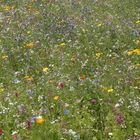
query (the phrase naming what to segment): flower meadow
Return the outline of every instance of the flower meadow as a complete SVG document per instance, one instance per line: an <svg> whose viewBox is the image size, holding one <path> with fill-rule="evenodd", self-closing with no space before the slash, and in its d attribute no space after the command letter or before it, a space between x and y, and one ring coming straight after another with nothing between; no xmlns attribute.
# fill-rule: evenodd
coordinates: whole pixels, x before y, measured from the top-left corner
<svg viewBox="0 0 140 140"><path fill-rule="evenodd" d="M0 0L0 140L140 140L140 0Z"/></svg>

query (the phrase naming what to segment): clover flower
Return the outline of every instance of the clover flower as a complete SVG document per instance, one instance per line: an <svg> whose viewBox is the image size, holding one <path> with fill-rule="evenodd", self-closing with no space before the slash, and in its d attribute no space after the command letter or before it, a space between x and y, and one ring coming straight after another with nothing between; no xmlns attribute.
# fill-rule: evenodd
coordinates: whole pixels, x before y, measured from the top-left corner
<svg viewBox="0 0 140 140"><path fill-rule="evenodd" d="M115 118L118 124L124 124L124 120L123 116L119 113L116 113L116 114Z"/></svg>

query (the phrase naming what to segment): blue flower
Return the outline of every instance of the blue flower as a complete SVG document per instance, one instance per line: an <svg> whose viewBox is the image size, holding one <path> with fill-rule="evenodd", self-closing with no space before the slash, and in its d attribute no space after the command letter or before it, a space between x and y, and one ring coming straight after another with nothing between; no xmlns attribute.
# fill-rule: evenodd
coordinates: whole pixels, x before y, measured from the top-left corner
<svg viewBox="0 0 140 140"><path fill-rule="evenodd" d="M67 109L65 109L64 112L65 115L68 115L69 114L69 110Z"/></svg>

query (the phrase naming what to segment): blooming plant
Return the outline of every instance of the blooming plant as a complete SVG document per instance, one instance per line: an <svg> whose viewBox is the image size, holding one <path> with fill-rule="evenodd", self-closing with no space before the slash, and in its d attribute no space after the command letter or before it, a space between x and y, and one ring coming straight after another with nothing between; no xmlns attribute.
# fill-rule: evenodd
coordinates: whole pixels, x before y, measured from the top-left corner
<svg viewBox="0 0 140 140"><path fill-rule="evenodd" d="M0 0L0 140L93 140L140 140L140 45L140 7L140 0L48 0Z"/></svg>

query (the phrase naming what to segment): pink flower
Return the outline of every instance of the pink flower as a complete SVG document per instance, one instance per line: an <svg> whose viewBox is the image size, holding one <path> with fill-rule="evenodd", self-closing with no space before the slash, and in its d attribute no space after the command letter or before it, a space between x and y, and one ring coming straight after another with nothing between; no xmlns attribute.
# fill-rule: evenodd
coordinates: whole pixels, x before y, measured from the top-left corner
<svg viewBox="0 0 140 140"><path fill-rule="evenodd" d="M117 123L122 124L124 123L124 119L122 115L120 113L116 113L116 116L115 116Z"/></svg>

